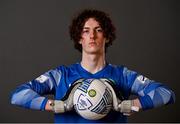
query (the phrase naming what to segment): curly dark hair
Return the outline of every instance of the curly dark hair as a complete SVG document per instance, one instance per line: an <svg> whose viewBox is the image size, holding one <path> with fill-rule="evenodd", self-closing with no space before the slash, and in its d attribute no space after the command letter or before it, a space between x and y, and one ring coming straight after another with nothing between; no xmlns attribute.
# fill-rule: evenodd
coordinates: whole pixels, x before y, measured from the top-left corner
<svg viewBox="0 0 180 124"><path fill-rule="evenodd" d="M81 34L83 29L83 27L86 21L90 18L94 18L100 25L103 31L103 34L108 41L105 46L105 49L110 46L115 39L116 37L115 32L115 28L108 14L102 11L97 10L93 9L86 9L82 11L78 14L78 15L74 17L70 26L69 27L70 38L74 41L74 47L81 52L82 52L82 46L79 42L81 38Z"/></svg>

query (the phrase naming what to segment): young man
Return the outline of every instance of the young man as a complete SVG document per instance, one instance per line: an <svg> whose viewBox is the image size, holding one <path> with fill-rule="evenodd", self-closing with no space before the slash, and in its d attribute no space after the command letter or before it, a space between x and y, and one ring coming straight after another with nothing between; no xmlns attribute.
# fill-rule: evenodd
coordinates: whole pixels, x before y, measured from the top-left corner
<svg viewBox="0 0 180 124"><path fill-rule="evenodd" d="M63 99L67 94L68 89L79 79L86 79L93 78L98 79L105 78L109 80L113 80L114 84L122 94L125 99L124 102L129 101L131 102L133 106L137 107L143 110L154 108L170 103L174 103L175 99L174 93L168 87L157 82L151 80L141 75L136 72L129 70L123 66L118 66L109 64L106 60L105 55L107 47L111 45L115 38L115 29L108 15L102 11L94 10L84 10L78 15L74 18L70 27L70 35L74 42L75 48L82 53L82 58L81 62L76 63L69 66L60 66L45 73L39 77L18 87L12 94L11 103L27 108L32 109L52 111L55 113L55 122L64 122L62 123L70 122L77 123L84 122L112 122L127 122L127 119L125 115L123 115L123 111L118 112L112 110L107 116L102 119L98 120L87 120L78 115L75 111L72 110L72 106L68 108L67 106L62 108L65 102L62 102ZM51 100L43 96L47 94L53 94L55 99L56 100ZM138 96L133 100L127 100L131 94ZM124 113L129 115L133 112L131 111Z"/></svg>

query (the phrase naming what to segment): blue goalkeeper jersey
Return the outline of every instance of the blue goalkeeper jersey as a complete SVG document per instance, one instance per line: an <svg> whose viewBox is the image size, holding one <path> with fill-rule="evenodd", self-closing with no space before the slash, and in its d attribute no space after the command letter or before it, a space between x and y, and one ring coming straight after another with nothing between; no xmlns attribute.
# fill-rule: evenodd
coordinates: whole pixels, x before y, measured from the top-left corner
<svg viewBox="0 0 180 124"><path fill-rule="evenodd" d="M60 66L45 73L33 80L25 83L17 87L13 92L11 98L11 103L20 106L31 109L41 110L45 110L45 106L47 102L48 98L44 96L48 94L52 94L56 100L61 100L66 94L68 90L74 82L80 79L96 78L95 79L105 78L113 81L118 89L122 93L124 98L128 99L130 95L136 95L139 99L143 110L154 108L165 104L174 103L175 99L175 96L172 90L171 90L166 86L158 82L153 81L142 75L134 71L130 70L123 66L119 66L108 64L101 70L97 73L93 74L89 72L82 67L80 63L76 63L69 66ZM103 123L114 123L127 122L127 118L122 113L111 110L106 117L99 120L87 120L78 115L74 110L69 112L54 115L55 123L69 123L67 122L74 123L94 123L98 122Z"/></svg>

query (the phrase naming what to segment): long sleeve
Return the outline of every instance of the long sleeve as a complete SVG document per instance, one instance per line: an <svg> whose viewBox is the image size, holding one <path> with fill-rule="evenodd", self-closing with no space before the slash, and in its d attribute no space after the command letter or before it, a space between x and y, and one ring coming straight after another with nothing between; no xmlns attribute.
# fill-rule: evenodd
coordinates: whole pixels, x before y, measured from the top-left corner
<svg viewBox="0 0 180 124"><path fill-rule="evenodd" d="M60 81L61 77L61 71L57 69L53 70L51 70L47 72L35 79L31 81L25 83L19 86L12 92L11 99L11 104L14 104L23 107L31 109L42 110L44 110L48 99L42 95L44 95L51 94L55 92L55 89L57 85Z"/></svg>
<svg viewBox="0 0 180 124"><path fill-rule="evenodd" d="M164 105L172 103L176 102L175 101L175 95L173 91L168 87L161 83L151 80L146 77L135 72L127 69L128 68L124 68L123 71L123 79L128 88L130 93L137 95L139 99L143 110L154 108Z"/></svg>

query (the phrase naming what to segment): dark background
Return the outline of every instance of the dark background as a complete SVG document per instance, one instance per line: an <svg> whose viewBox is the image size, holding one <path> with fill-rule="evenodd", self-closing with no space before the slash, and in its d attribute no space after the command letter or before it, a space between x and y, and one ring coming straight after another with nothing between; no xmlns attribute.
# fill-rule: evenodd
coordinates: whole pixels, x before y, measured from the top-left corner
<svg viewBox="0 0 180 124"><path fill-rule="evenodd" d="M114 64L127 66L129 69L134 70L152 79L163 83L170 87L176 93L176 104L165 106L159 108L138 113L129 117L129 122L180 122L179 93L180 93L179 82L179 68L180 56L179 45L178 41L179 37L178 22L178 2L173 0L91 0L56 0L1 0L0 3L0 122L53 122L53 113L31 110L26 109L14 106L10 104L10 93L19 85L25 82L33 79L45 72L60 65L68 65L80 61L81 54L73 48L73 42L70 40L68 32L68 27L74 14L85 8L94 8L105 11L110 14L117 29L117 38L112 46L108 49L107 58L110 63Z"/></svg>

